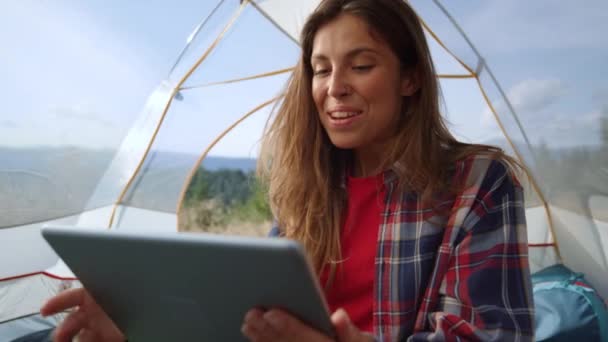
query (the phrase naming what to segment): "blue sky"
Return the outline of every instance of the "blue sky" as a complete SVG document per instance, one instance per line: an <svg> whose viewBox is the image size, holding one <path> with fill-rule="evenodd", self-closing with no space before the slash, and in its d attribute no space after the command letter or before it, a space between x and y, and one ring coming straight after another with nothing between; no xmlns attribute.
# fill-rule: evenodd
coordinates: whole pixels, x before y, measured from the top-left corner
<svg viewBox="0 0 608 342"><path fill-rule="evenodd" d="M143 105L147 96L166 75L170 64L174 61L186 38L201 15L194 15L198 11L205 12L206 8L189 11L184 8L173 8L157 3L139 1L139 6L128 6L121 2L108 3L104 1L88 2L86 8L81 1L27 1L5 2L2 6L3 19L0 23L0 40L7 42L0 73L5 81L0 89L8 100L4 109L9 115L2 115L2 127L6 143L21 144L33 143L48 144L77 143L90 140L82 145L101 146L112 144L124 133ZM167 16L192 18L175 21L169 24L163 22ZM192 1L189 8L203 7L199 4L207 1ZM5 129L8 125L17 128L14 135ZM79 126L87 133L87 137L77 130Z"/></svg>
<svg viewBox="0 0 608 342"><path fill-rule="evenodd" d="M142 109L150 93L163 80L196 24L212 10L215 1L87 1L65 0L47 1L23 0L4 2L0 7L0 39L5 47L0 59L0 76L4 81L0 86L4 101L0 122L0 146L81 146L91 148L115 148ZM488 61L523 121L533 142L548 141L557 146L593 145L599 142L598 119L608 114L608 48L608 6L600 0L590 0L584 4L544 1L531 3L524 1L486 1L448 2L448 10L453 14ZM184 101L176 103L167 116L167 128L160 132L155 148L199 153L220 130L252 107L276 95L286 77L280 76L273 79L250 82L240 85L184 91ZM192 85L273 70L292 65L297 55L297 48L252 10L241 17L234 30L186 84ZM471 81L458 83L451 81L443 85L448 108L447 115L457 134L470 141L487 141L499 137L496 125ZM262 112L228 137L211 153L217 155L252 156L267 112ZM237 0L227 0L215 18L196 40L191 53L186 56L174 76L179 75L212 39L236 7ZM446 41L457 42L458 37L445 22L430 16L427 21ZM439 72L453 72L453 62L436 52ZM417 0L422 16L431 4ZM493 92L491 98L499 110L505 106Z"/></svg>
<svg viewBox="0 0 608 342"><path fill-rule="evenodd" d="M471 7L462 6L453 2L447 2L447 8L462 24L463 28L485 57L518 113L533 141L543 140L550 145L559 146L596 145L599 141L599 117L608 117L608 45L608 5L605 1L593 0L583 2L547 1L476 1L467 2ZM483 121L488 125L493 121L485 110ZM499 110L505 104L497 103Z"/></svg>

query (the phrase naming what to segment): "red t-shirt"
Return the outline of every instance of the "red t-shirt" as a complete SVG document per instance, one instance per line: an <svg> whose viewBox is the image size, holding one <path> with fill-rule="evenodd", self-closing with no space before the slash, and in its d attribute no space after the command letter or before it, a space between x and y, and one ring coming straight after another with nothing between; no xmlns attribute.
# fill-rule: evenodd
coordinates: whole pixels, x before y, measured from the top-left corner
<svg viewBox="0 0 608 342"><path fill-rule="evenodd" d="M376 176L358 178L348 177L347 189L348 193L348 201L345 220L341 232L342 261L337 266L335 277L332 285L325 293L331 312L341 308L345 309L352 321L359 329L369 332L373 332L373 295L375 275L375 260L377 245L377 238L385 192L382 173ZM326 284L329 272L327 267L320 277L322 286Z"/></svg>

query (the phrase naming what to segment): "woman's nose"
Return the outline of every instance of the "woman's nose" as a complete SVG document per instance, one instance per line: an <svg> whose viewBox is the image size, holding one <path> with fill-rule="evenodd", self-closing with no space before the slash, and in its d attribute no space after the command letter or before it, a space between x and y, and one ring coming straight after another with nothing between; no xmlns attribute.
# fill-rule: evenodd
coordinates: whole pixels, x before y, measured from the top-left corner
<svg viewBox="0 0 608 342"><path fill-rule="evenodd" d="M330 83L328 89L328 95L335 97L342 97L346 96L350 94L352 89L348 84L348 82L341 74L335 73L331 75Z"/></svg>

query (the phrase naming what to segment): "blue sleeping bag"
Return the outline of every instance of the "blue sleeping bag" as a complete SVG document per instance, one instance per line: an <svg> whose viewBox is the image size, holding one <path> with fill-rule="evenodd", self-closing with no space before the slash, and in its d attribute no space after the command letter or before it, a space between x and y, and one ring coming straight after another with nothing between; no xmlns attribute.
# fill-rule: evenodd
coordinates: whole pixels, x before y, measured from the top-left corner
<svg viewBox="0 0 608 342"><path fill-rule="evenodd" d="M582 274L573 272L563 265L555 265L544 269L532 275L533 291L536 311L535 315L536 325L535 335L537 341L595 341L608 342L608 313L606 304L593 288L584 278Z"/></svg>

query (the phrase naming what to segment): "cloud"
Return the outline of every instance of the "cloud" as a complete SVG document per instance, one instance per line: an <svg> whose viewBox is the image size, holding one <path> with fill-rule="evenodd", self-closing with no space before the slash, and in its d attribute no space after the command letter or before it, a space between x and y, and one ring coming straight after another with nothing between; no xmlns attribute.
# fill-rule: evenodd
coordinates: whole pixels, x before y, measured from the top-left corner
<svg viewBox="0 0 608 342"><path fill-rule="evenodd" d="M585 114L581 115L580 120L583 122L592 124L597 125L603 117L607 114L607 110L608 108L602 108L604 109L594 110Z"/></svg>
<svg viewBox="0 0 608 342"><path fill-rule="evenodd" d="M522 0L513 0L507 1L495 0L479 2L480 6L474 8L467 6L468 11L461 22L466 32L473 38L473 42L480 45L487 52L516 51L524 49L537 49L600 48L605 49L608 44L608 36L603 33L608 31L608 21L606 15L608 8L604 0L587 0L583 6L578 2L562 2L558 4L554 1L550 0L526 1Z"/></svg>
<svg viewBox="0 0 608 342"><path fill-rule="evenodd" d="M533 146L538 146L541 142L546 143L556 148L567 147L592 146L598 146L602 143L600 130L603 114L601 110L592 110L592 111L574 114L565 112L557 112L549 111L541 113L537 116L529 117L520 117L523 121L523 125L530 141ZM489 135L482 141L492 141L492 139L502 139L500 131L495 120L492 116L484 123L486 126L486 131L495 133L493 135ZM523 143L523 137L518 129L508 117L501 115L501 119L507 119L510 136L516 142Z"/></svg>
<svg viewBox="0 0 608 342"><path fill-rule="evenodd" d="M538 138L542 137L544 141L548 142L551 146L562 147L591 146L598 146L602 144L601 125L602 114L600 110L593 110L582 114L572 115L566 115L564 112L554 116L551 120L547 120L536 127L535 134Z"/></svg>
<svg viewBox="0 0 608 342"><path fill-rule="evenodd" d="M94 146L114 146L116 140L124 134L135 116L139 113L149 92L156 83L150 62L144 52L147 48L141 48L120 32L125 28L111 26L100 18L78 6L67 6L53 2L42 2L37 5L18 1L2 6L7 19L0 21L0 41L6 42L7 63L0 65L0 74L13 81L0 86L0 92L5 95L6 100L3 104L8 115L7 120L17 124L12 126L2 125L1 136L5 137L8 144L20 146L29 145L86 144ZM31 25L31 18L35 18L36 25ZM51 127L59 133L48 132Z"/></svg>
<svg viewBox="0 0 608 342"><path fill-rule="evenodd" d="M601 144L601 120L608 117L608 103L603 105L595 106L588 110L581 110L574 106L564 105L564 98L572 99L569 93L569 89L558 79L529 79L516 84L507 91L507 96L532 144L536 145L543 141L555 147L597 146ZM492 103L507 130L515 141L523 141L523 137L519 130L504 101L500 99ZM481 125L485 132L494 132L496 139L500 131L497 122L489 108L486 108L482 114Z"/></svg>
<svg viewBox="0 0 608 342"><path fill-rule="evenodd" d="M530 113L536 113L541 111L556 102L562 97L567 94L567 88L559 79L527 79L511 87L507 92L507 98L518 116L524 115L529 118ZM481 122L484 127L496 127L496 121L490 109L486 108L483 112ZM499 114L507 114L509 110L503 98L493 101L493 106Z"/></svg>
<svg viewBox="0 0 608 342"><path fill-rule="evenodd" d="M542 80L536 79L528 79L517 84L508 91L507 97L517 112L535 112L541 110L555 102L562 96L566 94L567 90L559 79L546 79Z"/></svg>
<svg viewBox="0 0 608 342"><path fill-rule="evenodd" d="M608 87L604 87L602 88L596 88L592 93L591 97L594 102L608 106Z"/></svg>
<svg viewBox="0 0 608 342"><path fill-rule="evenodd" d="M70 121L86 121L108 128L112 128L116 126L112 121L105 119L92 108L88 107L84 105L75 104L70 106L62 106L53 108L51 111L53 113L60 119Z"/></svg>
<svg viewBox="0 0 608 342"><path fill-rule="evenodd" d="M17 128L18 126L18 125L15 121L9 120L3 120L1 121L0 122L0 126L8 128Z"/></svg>

